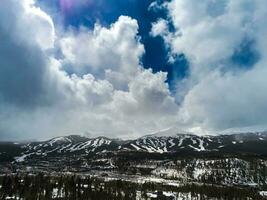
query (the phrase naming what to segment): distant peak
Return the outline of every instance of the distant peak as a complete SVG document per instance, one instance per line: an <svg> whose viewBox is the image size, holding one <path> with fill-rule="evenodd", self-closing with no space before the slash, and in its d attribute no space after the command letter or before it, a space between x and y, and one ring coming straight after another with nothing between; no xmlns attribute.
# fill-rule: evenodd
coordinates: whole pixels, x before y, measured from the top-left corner
<svg viewBox="0 0 267 200"><path fill-rule="evenodd" d="M173 137L181 135L195 135L194 133L181 129L177 127L171 127L157 131L153 132L142 137L142 138L149 137Z"/></svg>

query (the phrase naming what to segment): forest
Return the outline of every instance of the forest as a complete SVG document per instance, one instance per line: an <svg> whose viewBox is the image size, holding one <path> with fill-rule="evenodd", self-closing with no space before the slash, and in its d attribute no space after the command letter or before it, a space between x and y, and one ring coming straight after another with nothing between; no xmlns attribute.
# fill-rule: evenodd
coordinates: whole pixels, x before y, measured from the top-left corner
<svg viewBox="0 0 267 200"><path fill-rule="evenodd" d="M165 185L161 183L148 182L142 183L136 183L128 181L118 180L107 180L103 178L89 176L65 175L54 176L40 173L35 175L31 174L16 174L4 175L0 177L0 199L14 199L37 200L47 200L51 199L60 200L80 200L78 199L87 200L142 200L157 199L161 200L192 199L200 200L209 199L230 199L241 200L245 199L258 200L265 199L259 193L258 189L253 187L244 187L222 186L207 184L194 184L194 183L179 185Z"/></svg>

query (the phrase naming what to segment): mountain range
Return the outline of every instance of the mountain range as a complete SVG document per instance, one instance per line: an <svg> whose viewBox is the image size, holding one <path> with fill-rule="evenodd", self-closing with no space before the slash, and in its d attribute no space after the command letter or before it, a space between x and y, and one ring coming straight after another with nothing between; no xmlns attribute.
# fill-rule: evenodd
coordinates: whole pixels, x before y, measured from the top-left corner
<svg viewBox="0 0 267 200"><path fill-rule="evenodd" d="M223 155L227 154L244 155L254 155L263 156L267 155L267 131L262 132L236 133L235 134L219 135L211 136L213 135L200 136L192 134L168 134L162 132L141 137L136 139L130 140L113 139L105 137L90 138L79 135L74 135L58 137L45 141L24 143L4 142L0 142L0 161L5 162L5 161L22 162L29 160L32 158L44 159L57 156L78 156L103 155L109 153L115 154L140 153L164 155L168 154L181 156L186 155L212 155Z"/></svg>

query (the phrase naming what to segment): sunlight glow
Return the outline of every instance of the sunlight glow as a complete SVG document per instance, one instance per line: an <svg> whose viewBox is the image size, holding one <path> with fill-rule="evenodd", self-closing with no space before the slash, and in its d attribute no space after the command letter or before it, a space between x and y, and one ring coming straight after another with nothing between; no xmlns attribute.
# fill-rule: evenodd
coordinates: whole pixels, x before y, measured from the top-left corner
<svg viewBox="0 0 267 200"><path fill-rule="evenodd" d="M84 6L89 6L93 4L93 0L59 0L60 7L63 12L68 13L72 11L74 9L80 8Z"/></svg>

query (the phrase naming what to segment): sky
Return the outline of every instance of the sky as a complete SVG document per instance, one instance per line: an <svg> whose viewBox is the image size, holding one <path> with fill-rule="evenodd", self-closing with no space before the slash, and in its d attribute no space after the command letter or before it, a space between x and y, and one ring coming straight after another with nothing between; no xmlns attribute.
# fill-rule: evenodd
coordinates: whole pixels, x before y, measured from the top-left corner
<svg viewBox="0 0 267 200"><path fill-rule="evenodd" d="M225 130L242 129L249 127L267 127L267 42L266 35L267 1L261 0L97 0L2 0L0 7L0 140L28 140L45 139L57 136L73 134L85 134L92 137L101 136L124 138L132 138L174 127L178 130L188 131L199 134L218 133Z"/></svg>

